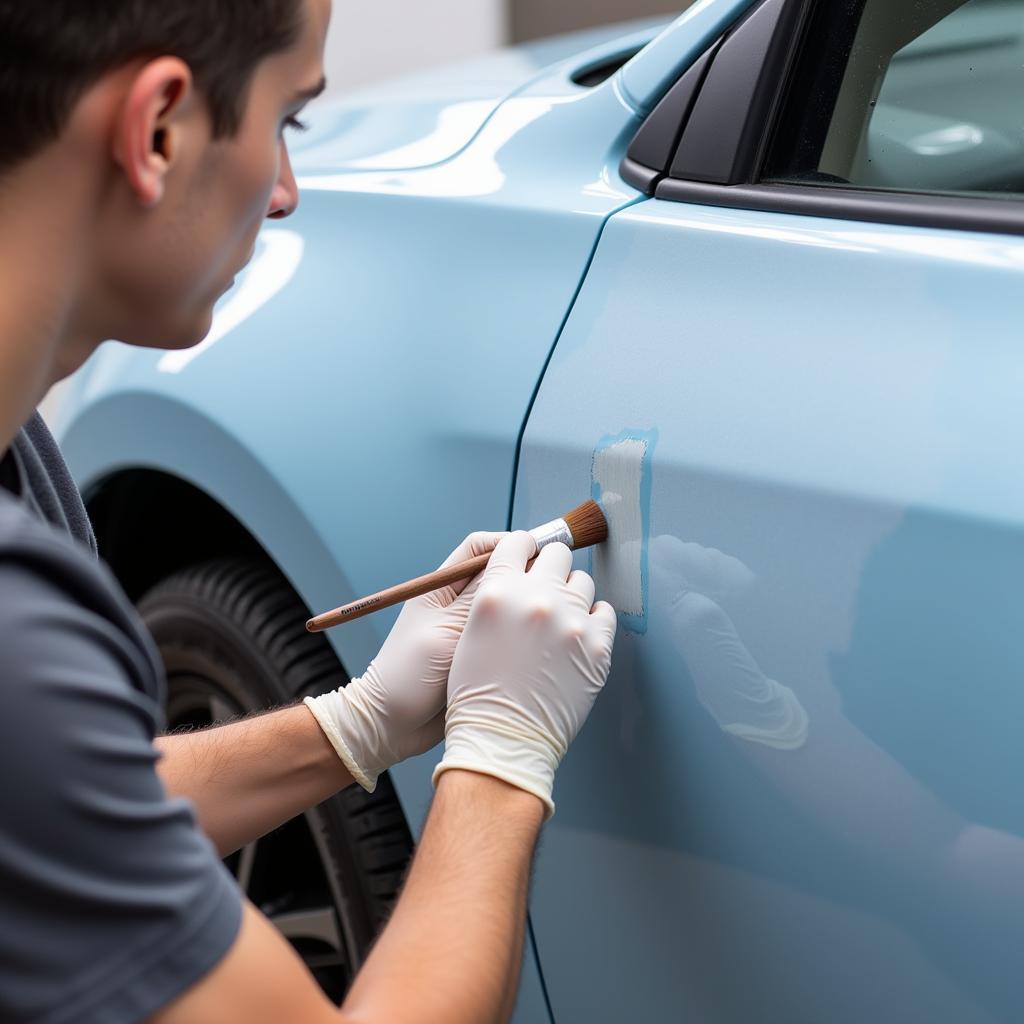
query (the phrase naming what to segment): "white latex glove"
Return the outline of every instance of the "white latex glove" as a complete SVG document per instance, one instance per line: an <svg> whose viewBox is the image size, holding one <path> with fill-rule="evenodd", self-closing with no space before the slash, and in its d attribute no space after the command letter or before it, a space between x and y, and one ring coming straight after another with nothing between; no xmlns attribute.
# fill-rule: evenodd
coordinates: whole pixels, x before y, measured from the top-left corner
<svg viewBox="0 0 1024 1024"><path fill-rule="evenodd" d="M613 608L605 602L594 603L594 582L586 572L571 571L572 555L566 545L554 543L543 548L528 572L525 567L537 548L531 535L520 532L503 539L494 552L483 578L449 674L445 756L434 772L434 783L447 769L466 769L495 776L539 797L553 814L552 789L555 770L585 720L608 675L617 621Z"/></svg>
<svg viewBox="0 0 1024 1024"><path fill-rule="evenodd" d="M438 743L444 736L444 711L449 668L483 574L470 581L457 583L406 602L383 646L363 675L340 689L304 701L355 780L372 793L379 774L408 757L425 752ZM469 535L441 567L491 551L505 534L480 532Z"/></svg>

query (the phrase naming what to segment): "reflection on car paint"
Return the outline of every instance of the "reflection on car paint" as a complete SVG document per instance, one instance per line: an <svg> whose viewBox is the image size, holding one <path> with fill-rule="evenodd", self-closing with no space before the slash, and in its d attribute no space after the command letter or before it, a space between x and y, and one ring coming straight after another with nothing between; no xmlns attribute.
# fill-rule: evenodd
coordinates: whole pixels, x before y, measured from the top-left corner
<svg viewBox="0 0 1024 1024"><path fill-rule="evenodd" d="M730 581L742 579L745 587L755 578L739 560L692 542L688 544L668 534L651 539L651 612L662 617L665 633L670 636L692 679L698 699L723 731L742 740L782 750L794 750L803 746L808 736L809 717L791 688L766 676L739 636L733 623L714 596L730 591Z"/></svg>
<svg viewBox="0 0 1024 1024"><path fill-rule="evenodd" d="M257 253L243 272L240 281L233 290L226 295L216 309L211 329L204 341L192 348L168 352L158 360L157 370L167 373L178 373L272 300L295 276L301 263L305 246L303 236L294 231L276 228L263 230L259 235Z"/></svg>
<svg viewBox="0 0 1024 1024"><path fill-rule="evenodd" d="M1011 832L973 821L917 778L876 739L869 738L846 713L834 677L807 674L798 683L814 713L811 719L793 690L767 678L740 638L727 613L704 589L726 602L758 582L741 563L718 552L665 534L651 539L651 625L676 648L677 664L686 667L699 701L723 730L738 738L735 749L791 804L852 853L865 886L891 894L885 912L936 957L1003 1012L1024 1005L1024 996L1006 958L961 959L958 936L965 934L988 950L1018 951L1024 943L1024 839ZM849 655L835 661L846 689L857 687L847 676L861 664L867 670L875 657L864 658L863 643L878 647L877 623L856 623ZM878 566L890 560L900 532L916 527L914 516L878 549ZM917 642L910 637L881 645L896 660L900 645ZM894 623L882 627L887 634L900 628ZM956 747L956 732L949 733L950 746Z"/></svg>
<svg viewBox="0 0 1024 1024"><path fill-rule="evenodd" d="M490 99L452 104L439 110L431 130L418 139L393 149L350 161L349 167L359 170L404 169L430 166L450 158L468 143L494 110L495 104Z"/></svg>
<svg viewBox="0 0 1024 1024"><path fill-rule="evenodd" d="M402 194L437 197L482 197L501 192L507 178L499 160L499 152L526 128L550 112L553 106L571 101L563 97L517 97L505 102L487 121L472 145L448 161L434 166L407 171L381 171L335 174L300 174L297 179L300 190L347 191L386 194Z"/></svg>

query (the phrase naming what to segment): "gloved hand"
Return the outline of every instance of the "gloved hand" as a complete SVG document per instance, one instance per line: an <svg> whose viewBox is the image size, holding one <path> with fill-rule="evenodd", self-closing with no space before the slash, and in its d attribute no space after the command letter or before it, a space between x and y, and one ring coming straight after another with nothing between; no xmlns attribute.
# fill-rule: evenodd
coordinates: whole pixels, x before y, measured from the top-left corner
<svg viewBox="0 0 1024 1024"><path fill-rule="evenodd" d="M364 674L338 690L304 700L354 779L368 791L374 791L379 774L406 758L427 751L443 739L446 686L454 653L483 574L470 581L457 583L406 602L385 643ZM490 552L505 534L480 532L469 535L441 566Z"/></svg>
<svg viewBox="0 0 1024 1024"><path fill-rule="evenodd" d="M552 789L555 770L585 720L608 675L617 620L613 608L605 602L594 603L594 582L586 572L571 571L572 553L563 543L544 546L529 572L525 567L537 549L533 537L520 531L500 541L484 574L449 675L445 754L434 773L434 783L447 769L466 769L495 776L539 797L553 814Z"/></svg>

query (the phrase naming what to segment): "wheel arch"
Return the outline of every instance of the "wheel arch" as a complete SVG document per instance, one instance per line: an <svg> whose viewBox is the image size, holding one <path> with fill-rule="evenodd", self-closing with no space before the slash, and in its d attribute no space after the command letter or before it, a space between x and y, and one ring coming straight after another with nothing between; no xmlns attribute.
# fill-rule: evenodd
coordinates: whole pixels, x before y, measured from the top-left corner
<svg viewBox="0 0 1024 1024"><path fill-rule="evenodd" d="M251 532L231 513L206 492L179 476L156 468L134 467L121 469L91 485L85 501L102 556L134 603L158 582L194 563L221 556L245 556L273 561ZM153 543L154 536L162 538L159 545Z"/></svg>
<svg viewBox="0 0 1024 1024"><path fill-rule="evenodd" d="M288 581L311 612L321 611L355 598L348 575L308 517L266 464L223 424L202 409L150 391L119 391L74 409L59 430L59 441L85 499L103 555L133 601L159 580L191 563L218 556L254 552L271 563ZM359 671L374 657L382 641L378 625L370 617L347 624L342 637L336 629L326 635L345 676ZM429 762L419 758L389 773L407 821L414 825L422 820L431 792ZM126 421L137 425L136 431L124 431Z"/></svg>
<svg viewBox="0 0 1024 1024"><path fill-rule="evenodd" d="M311 611L322 610L354 597L346 573L299 503L280 482L272 466L257 457L224 423L200 408L154 392L118 392L77 409L60 433L60 443L86 502L103 555L129 596L136 601L153 583L188 564L219 556L256 555L268 561L283 574ZM332 645L343 664L362 658L364 648L379 646L379 639L365 627L346 632L346 657L332 636ZM136 430L124 431L125 422L139 424Z"/></svg>

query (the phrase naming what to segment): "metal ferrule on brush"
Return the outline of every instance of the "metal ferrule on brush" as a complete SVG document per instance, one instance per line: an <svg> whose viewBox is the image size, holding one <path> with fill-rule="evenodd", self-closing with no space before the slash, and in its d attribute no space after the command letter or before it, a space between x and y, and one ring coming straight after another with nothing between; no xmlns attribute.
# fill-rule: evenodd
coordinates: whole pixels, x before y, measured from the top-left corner
<svg viewBox="0 0 1024 1024"><path fill-rule="evenodd" d="M536 541L538 551L549 544L554 543L562 543L573 549L573 536L565 520L559 518L532 529L528 532Z"/></svg>

